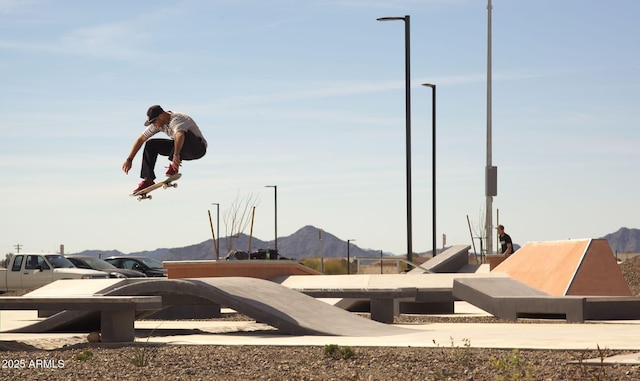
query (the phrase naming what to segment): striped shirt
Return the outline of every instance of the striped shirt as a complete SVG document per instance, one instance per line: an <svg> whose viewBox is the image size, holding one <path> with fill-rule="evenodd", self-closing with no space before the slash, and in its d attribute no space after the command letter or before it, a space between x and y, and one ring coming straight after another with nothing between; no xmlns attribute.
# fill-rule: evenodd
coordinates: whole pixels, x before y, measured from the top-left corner
<svg viewBox="0 0 640 381"><path fill-rule="evenodd" d="M192 131L197 137L201 138L206 148L207 146L207 142L199 128L193 119L188 115L184 113L167 111L170 115L170 119L169 123L159 127L157 127L152 124L150 125L144 130L143 135L148 139L159 132L163 132L173 139L176 132L181 131Z"/></svg>

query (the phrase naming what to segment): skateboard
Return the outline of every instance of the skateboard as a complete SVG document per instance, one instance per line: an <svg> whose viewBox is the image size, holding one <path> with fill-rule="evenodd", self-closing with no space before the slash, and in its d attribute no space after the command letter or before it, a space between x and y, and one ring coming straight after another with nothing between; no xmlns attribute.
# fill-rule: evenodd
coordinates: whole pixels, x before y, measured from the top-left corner
<svg viewBox="0 0 640 381"><path fill-rule="evenodd" d="M142 199L147 199L152 200L152 195L148 194L152 191L161 187L164 189L171 187L175 188L179 185L174 182L181 178L181 173L177 173L161 181L156 183L150 186L132 194L130 196L136 197L138 202L144 200Z"/></svg>

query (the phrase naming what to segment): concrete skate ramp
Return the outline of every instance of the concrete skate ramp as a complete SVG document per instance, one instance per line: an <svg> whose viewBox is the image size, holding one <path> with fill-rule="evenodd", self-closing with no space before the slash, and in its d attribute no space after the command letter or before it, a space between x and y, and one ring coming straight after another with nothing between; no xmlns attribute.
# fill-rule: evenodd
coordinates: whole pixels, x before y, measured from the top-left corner
<svg viewBox="0 0 640 381"><path fill-rule="evenodd" d="M608 243L605 239L583 239L573 240L527 243L490 272L508 274L511 278L550 295L559 296L569 295L596 296L632 296L631 292L625 280Z"/></svg>
<svg viewBox="0 0 640 381"><path fill-rule="evenodd" d="M419 275L429 273L458 273L469 261L469 253L470 245L455 245L428 260L420 266L409 271L408 274L413 275Z"/></svg>
<svg viewBox="0 0 640 381"><path fill-rule="evenodd" d="M468 302L502 319L513 320L523 317L546 318L563 318L570 322L582 322L586 320L636 320L640 318L640 298L636 297L614 296L555 296L546 294L529 286L510 278L488 277L478 277L474 278L459 278L454 280L453 293L455 297Z"/></svg>
<svg viewBox="0 0 640 381"><path fill-rule="evenodd" d="M509 278L490 277L492 278L475 277L477 278L460 278L454 280L453 293L455 297L468 302L486 311L499 318L516 321L518 317L561 317L570 322L584 322L584 298L568 296L552 296Z"/></svg>
<svg viewBox="0 0 640 381"><path fill-rule="evenodd" d="M273 282L260 279L243 277L225 277L221 278L171 279L114 280L109 284L102 282L92 290L83 285L83 292L109 296L126 295L162 295L164 306L179 304L215 304L228 307L278 329L283 333L294 335L361 336L375 336L405 334L413 331L376 322L348 312ZM69 326L72 322L79 323L96 315L91 313L79 314L75 312L63 311L41 322L16 330L16 332L47 332L65 326ZM79 284L73 284L74 280L65 280L52 283L40 295L62 294L77 295L78 292L64 290L78 290ZM91 285L90 281L84 285Z"/></svg>

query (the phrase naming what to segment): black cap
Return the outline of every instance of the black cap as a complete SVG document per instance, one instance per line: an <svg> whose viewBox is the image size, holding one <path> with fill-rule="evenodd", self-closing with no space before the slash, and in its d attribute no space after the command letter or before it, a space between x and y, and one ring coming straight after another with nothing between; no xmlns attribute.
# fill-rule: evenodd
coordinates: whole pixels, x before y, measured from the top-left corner
<svg viewBox="0 0 640 381"><path fill-rule="evenodd" d="M148 108L147 115L148 119L147 120L143 125L148 126L154 122L164 111L160 105L154 105Z"/></svg>

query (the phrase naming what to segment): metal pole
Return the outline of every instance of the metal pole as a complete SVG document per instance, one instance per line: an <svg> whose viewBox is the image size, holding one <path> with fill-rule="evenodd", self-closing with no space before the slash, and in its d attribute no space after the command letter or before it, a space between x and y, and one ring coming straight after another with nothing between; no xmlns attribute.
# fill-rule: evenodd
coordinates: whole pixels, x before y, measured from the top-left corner
<svg viewBox="0 0 640 381"><path fill-rule="evenodd" d="M216 254L218 258L219 256L219 252L220 234L219 213L220 205L218 204L216 204L217 208L217 222L216 226L217 232L216 250Z"/></svg>
<svg viewBox="0 0 640 381"><path fill-rule="evenodd" d="M406 15L403 17L385 17L376 19L379 21L390 21L403 20L405 23L405 93L406 113L405 117L406 123L406 189L407 211L407 261L413 262L412 239L412 196L411 165L411 92L410 69L410 16Z"/></svg>
<svg viewBox="0 0 640 381"><path fill-rule="evenodd" d="M500 224L500 220L499 209L496 209L496 226L499 226ZM496 236L496 250L500 250L501 251L500 243L499 242L500 238L498 234Z"/></svg>
<svg viewBox="0 0 640 381"><path fill-rule="evenodd" d="M278 249L278 245L277 224L277 185L268 185L264 187L269 187L274 188L274 219L275 239L275 247L276 253Z"/></svg>
<svg viewBox="0 0 640 381"><path fill-rule="evenodd" d="M407 257L408 262L413 262L412 241L412 189L411 166L411 98L410 67L410 16L405 14L405 74L406 108L406 173L407 183L406 187L407 197Z"/></svg>
<svg viewBox="0 0 640 381"><path fill-rule="evenodd" d="M489 170L492 166L492 58L492 47L491 20L492 5L491 0L488 0L487 11L488 9L488 24L487 59L487 151L485 177L486 184L489 184ZM492 238L493 234L492 227L492 206L493 196L487 192L486 196L485 221L486 249L488 254L492 254L493 250L493 245ZM489 188L487 185L485 188Z"/></svg>
<svg viewBox="0 0 640 381"><path fill-rule="evenodd" d="M216 205L217 209L217 225L216 223L217 231L217 240L214 240L214 245L216 253L216 259L219 259L219 247L220 235L220 231L219 216L220 204L218 203L212 203L212 205Z"/></svg>
<svg viewBox="0 0 640 381"><path fill-rule="evenodd" d="M277 224L278 220L277 215L278 211L277 202L277 186L274 186L274 210L275 208L274 223L275 243L275 248L276 254L278 251L278 241Z"/></svg>
<svg viewBox="0 0 640 381"><path fill-rule="evenodd" d="M249 260L250 258L252 245L253 229L254 223L255 211L256 207L254 205L252 208L251 222L250 227L249 243L248 246Z"/></svg>
<svg viewBox="0 0 640 381"><path fill-rule="evenodd" d="M423 84L423 86L430 87L432 90L432 238L433 242L432 249L432 256L435 257L437 252L436 233L436 84Z"/></svg>
<svg viewBox="0 0 640 381"><path fill-rule="evenodd" d="M432 206L432 223L433 245L433 256L435 256L437 247L436 242L436 85L434 84L432 88L433 89L432 106Z"/></svg>
<svg viewBox="0 0 640 381"><path fill-rule="evenodd" d="M323 245L323 241L322 234L323 230L321 229L319 229L318 234L319 234L320 248L320 255L321 259L320 264L320 271L323 275L324 273L324 264Z"/></svg>
<svg viewBox="0 0 640 381"><path fill-rule="evenodd" d="M208 215L210 223L210 225L213 241L214 251L216 251L215 248L216 250L216 236L215 236L213 227L212 222L210 210L208 210ZM217 252L216 253L216 259L219 259Z"/></svg>
<svg viewBox="0 0 640 381"><path fill-rule="evenodd" d="M467 218L468 226L470 234L472 241L473 248L474 252L474 255L478 256L477 255L475 244L475 240L474 239L472 230L468 214L466 217Z"/></svg>

